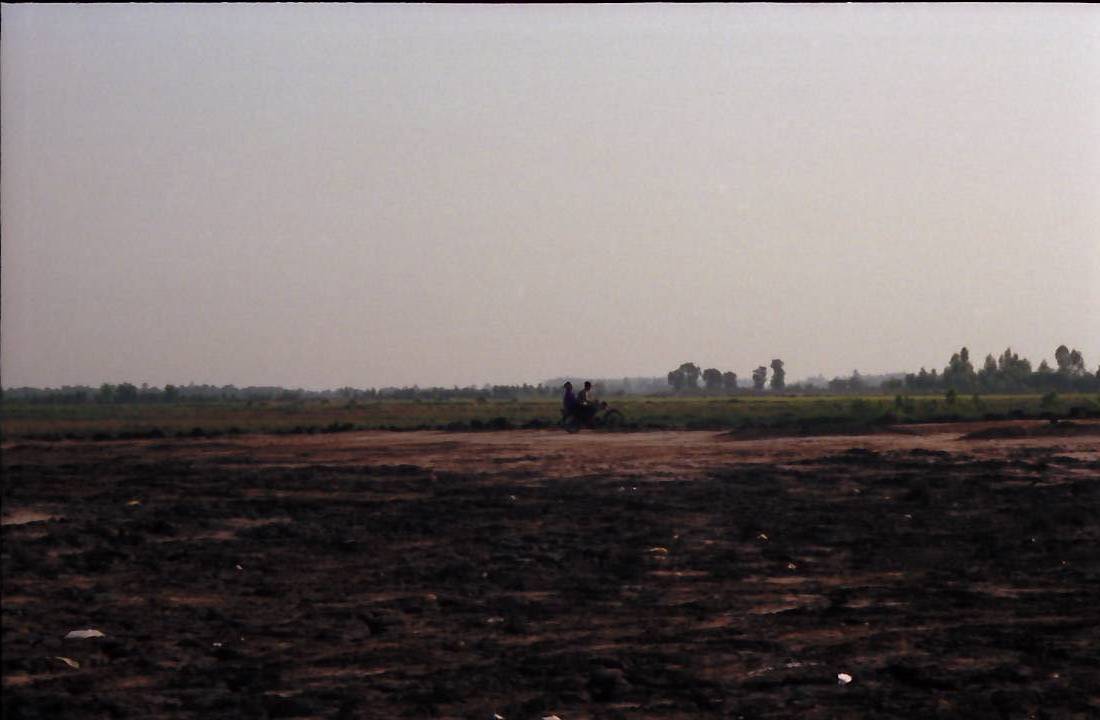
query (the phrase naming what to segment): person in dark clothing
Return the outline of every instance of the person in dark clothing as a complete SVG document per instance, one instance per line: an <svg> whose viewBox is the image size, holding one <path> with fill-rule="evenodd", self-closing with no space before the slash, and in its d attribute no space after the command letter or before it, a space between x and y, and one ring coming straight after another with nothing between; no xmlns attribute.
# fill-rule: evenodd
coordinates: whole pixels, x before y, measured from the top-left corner
<svg viewBox="0 0 1100 720"><path fill-rule="evenodd" d="M573 391L573 387L570 381L564 384L563 407L563 412L565 416L573 415L577 408L577 401Z"/></svg>

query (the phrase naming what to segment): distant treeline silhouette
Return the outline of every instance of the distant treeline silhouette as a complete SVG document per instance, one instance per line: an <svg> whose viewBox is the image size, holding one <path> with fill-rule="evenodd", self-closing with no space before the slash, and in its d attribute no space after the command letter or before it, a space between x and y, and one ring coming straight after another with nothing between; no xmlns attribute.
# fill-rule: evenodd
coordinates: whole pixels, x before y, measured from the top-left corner
<svg viewBox="0 0 1100 720"><path fill-rule="evenodd" d="M988 354L979 370L973 366L966 346L952 355L943 371L921 369L915 373L866 376L854 371L851 375L826 381L821 377L787 386L783 360L776 359L751 371L752 387L742 387L735 372L684 363L663 378L592 379L600 395L653 394L702 395L775 392L798 394L932 393L953 391L957 393L1100 392L1100 368L1090 374L1080 351L1062 345L1055 350L1055 368L1044 359L1036 368L1008 348L997 357ZM347 387L329 390L288 389L276 386L220 386L205 384L167 385L162 388L128 383L53 388L11 387L2 391L2 400L50 404L150 404L242 402L288 402L310 400L343 403L389 399L427 401L468 400L478 401L557 397L563 384L569 378L562 376L538 384L435 387L390 387L362 389Z"/></svg>
<svg viewBox="0 0 1100 720"><path fill-rule="evenodd" d="M1008 348L999 356L987 355L981 368L976 370L970 360L969 351L965 346L952 355L942 373L922 367L917 373L895 374L870 378L855 371L848 377L835 377L831 380L786 384L784 362L780 359L771 360L772 375L768 378L768 366L761 365L752 371L752 391L763 392L768 386L774 391L802 393L856 394L876 390L885 393L903 391L922 393L955 391L961 393L1076 392L1100 391L1100 368L1094 373L1088 372L1082 352L1061 345L1054 352L1056 367L1052 368L1045 359L1033 370L1031 363ZM687 362L667 374L667 385L676 394L730 394L741 392L736 373L715 368L700 369L695 363Z"/></svg>
<svg viewBox="0 0 1100 720"><path fill-rule="evenodd" d="M987 355L980 369L976 370L970 360L968 349L964 347L952 355L941 375L934 368L930 373L923 368L917 373L910 373L905 376L902 386L912 391L935 390L954 390L958 392L972 392L1067 391L1088 392L1100 390L1100 368L1094 373L1088 372L1082 353L1076 349L1071 350L1061 344L1055 351L1056 368L1051 368L1045 358L1034 371L1030 361L1020 357L1008 347L999 357Z"/></svg>
<svg viewBox="0 0 1100 720"><path fill-rule="evenodd" d="M148 404L246 402L288 402L310 400L345 402L389 399L398 400L484 400L557 395L559 388L540 385L493 385L458 387L391 387L362 389L350 387L327 390L290 389L276 386L251 386L242 388L232 385L219 386L206 384L167 385L162 388L143 384L139 387L131 383L110 384L106 382L97 388L89 386L63 386L59 388L40 388L24 387L3 389L4 401L37 402L51 404Z"/></svg>

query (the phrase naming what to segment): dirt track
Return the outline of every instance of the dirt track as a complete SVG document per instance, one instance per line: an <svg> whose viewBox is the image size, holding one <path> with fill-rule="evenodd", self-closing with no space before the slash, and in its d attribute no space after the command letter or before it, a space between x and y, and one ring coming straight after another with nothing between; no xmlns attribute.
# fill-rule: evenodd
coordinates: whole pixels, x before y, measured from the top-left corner
<svg viewBox="0 0 1100 720"><path fill-rule="evenodd" d="M521 718L644 717L845 718L896 717L1083 718L1100 716L1100 442L1096 424L1058 428L1017 422L1018 436L995 440L960 439L987 426L926 426L871 436L744 439L716 433L370 433L169 441L25 443L5 444L3 456L3 673L5 717L422 717ZM65 640L68 630L101 629L106 638Z"/></svg>

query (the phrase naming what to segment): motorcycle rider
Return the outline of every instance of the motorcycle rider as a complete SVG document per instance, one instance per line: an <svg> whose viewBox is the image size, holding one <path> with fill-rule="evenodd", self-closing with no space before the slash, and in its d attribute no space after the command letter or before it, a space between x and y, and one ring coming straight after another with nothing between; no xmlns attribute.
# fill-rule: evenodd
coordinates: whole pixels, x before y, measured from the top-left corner
<svg viewBox="0 0 1100 720"><path fill-rule="evenodd" d="M573 392L573 388L572 383L567 381L564 385L563 404L563 412L566 417L576 412L578 404L577 400Z"/></svg>

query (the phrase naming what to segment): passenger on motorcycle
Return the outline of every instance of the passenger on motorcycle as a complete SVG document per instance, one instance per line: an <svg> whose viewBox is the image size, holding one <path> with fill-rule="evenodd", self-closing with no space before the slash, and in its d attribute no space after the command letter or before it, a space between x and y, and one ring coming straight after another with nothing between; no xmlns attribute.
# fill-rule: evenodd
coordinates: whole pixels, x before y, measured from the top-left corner
<svg viewBox="0 0 1100 720"><path fill-rule="evenodd" d="M586 421L591 420L597 412L598 406L593 388L590 381L586 381L582 390L578 398L578 406L577 410L579 417Z"/></svg>

